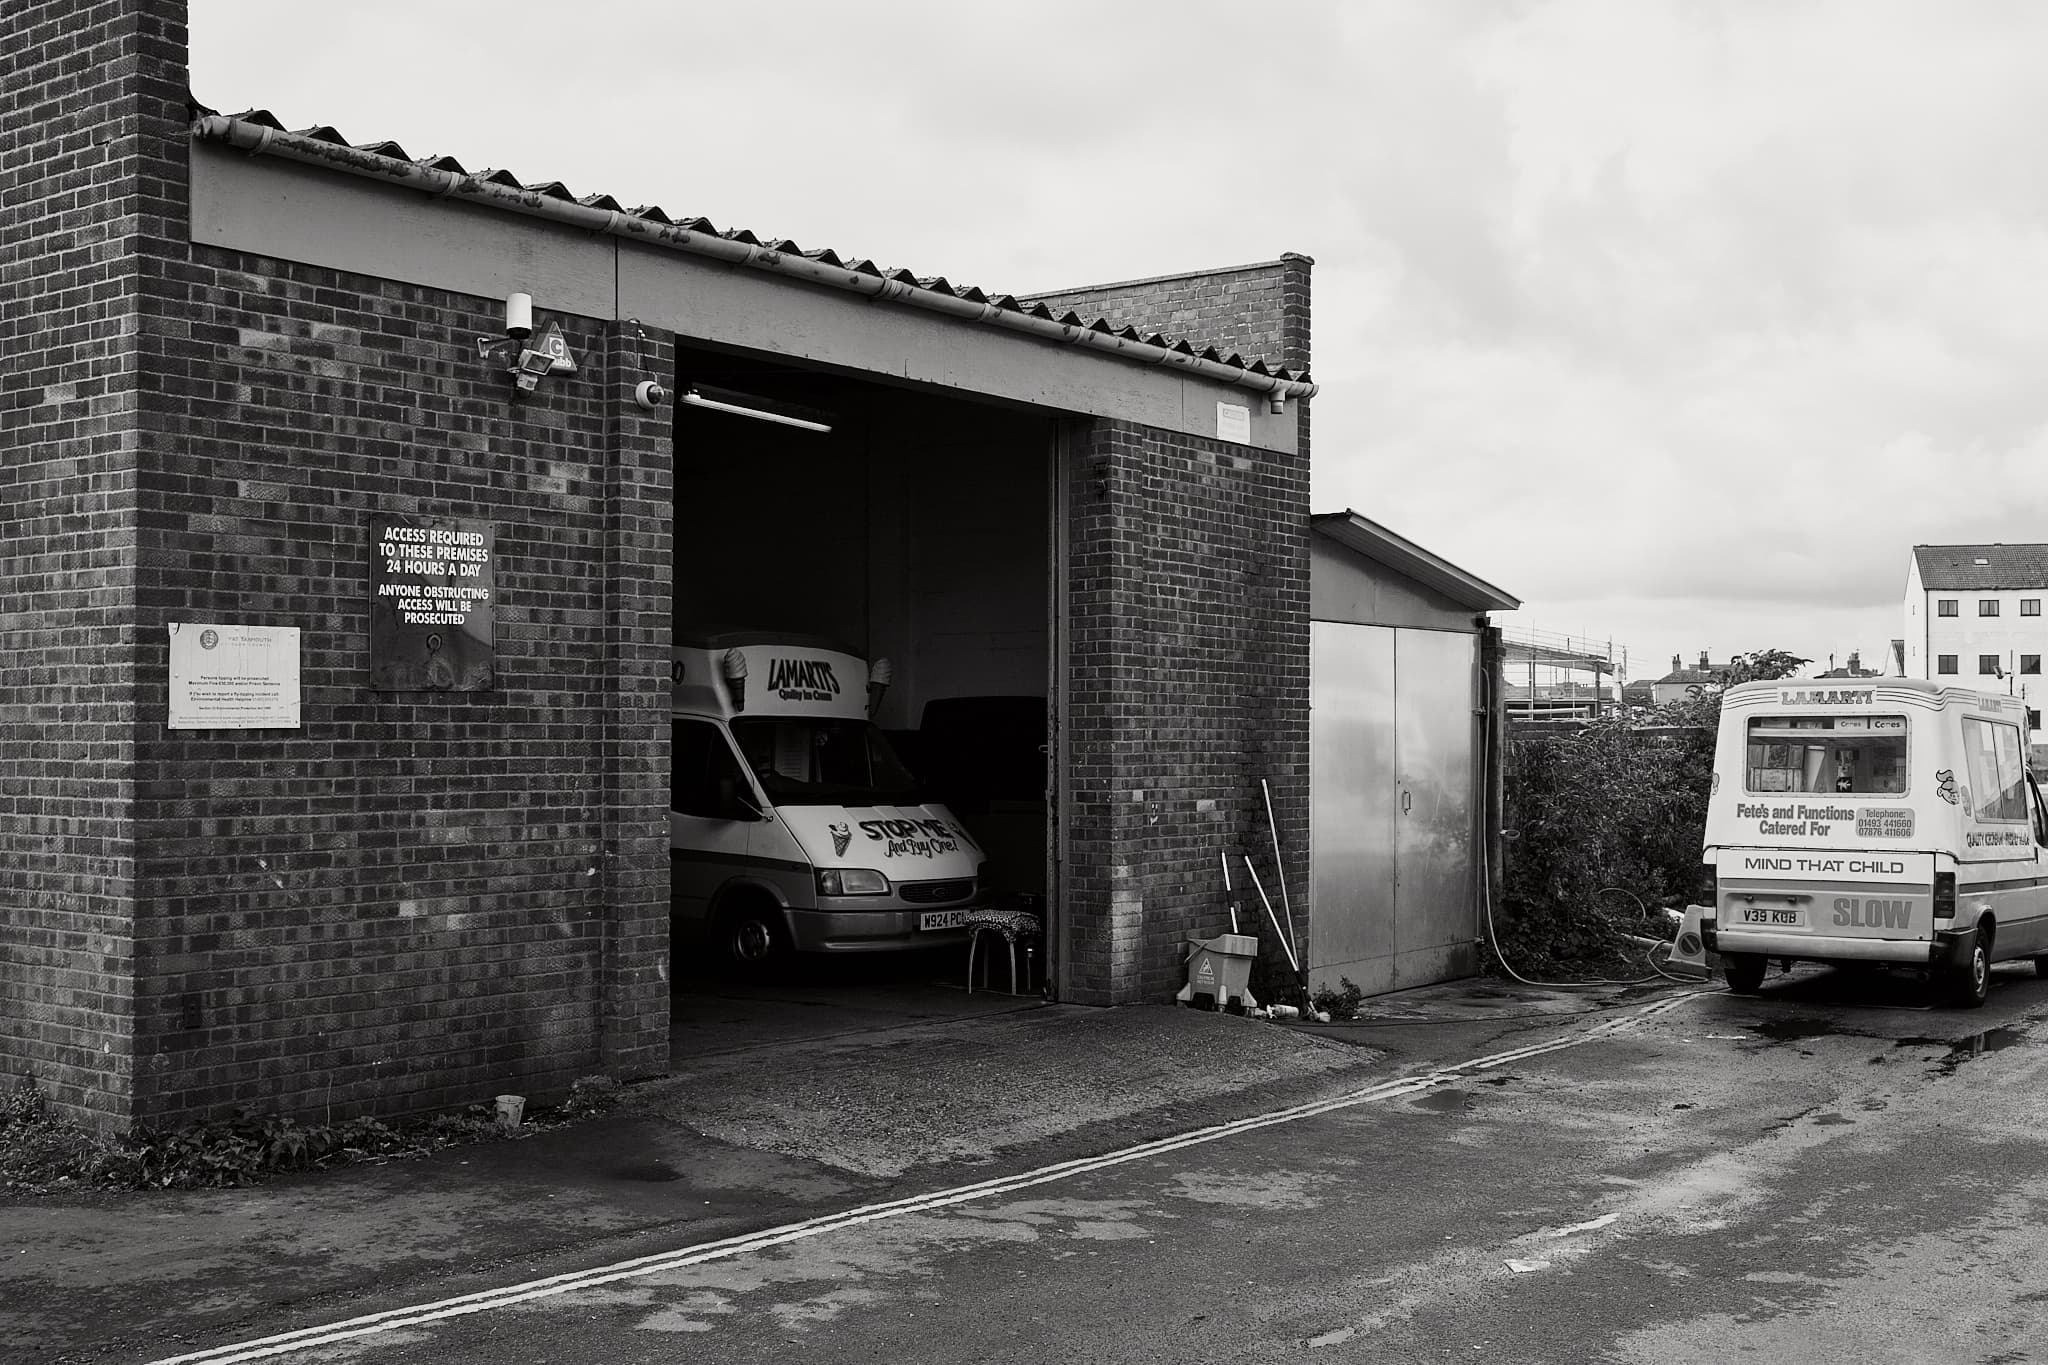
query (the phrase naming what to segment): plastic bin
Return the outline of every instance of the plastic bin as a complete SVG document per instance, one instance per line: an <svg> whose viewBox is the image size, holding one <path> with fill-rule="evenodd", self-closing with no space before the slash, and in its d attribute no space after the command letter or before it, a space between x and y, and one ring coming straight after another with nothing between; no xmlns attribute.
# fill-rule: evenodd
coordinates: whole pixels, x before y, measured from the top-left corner
<svg viewBox="0 0 2048 1365"><path fill-rule="evenodd" d="M1234 1012L1257 1007L1257 1002L1248 990L1249 970L1257 955L1258 940L1255 936L1225 933L1212 939L1188 939L1188 981L1176 997L1179 1003L1191 1005L1204 998L1208 1001L1207 1008L1226 1008Z"/></svg>

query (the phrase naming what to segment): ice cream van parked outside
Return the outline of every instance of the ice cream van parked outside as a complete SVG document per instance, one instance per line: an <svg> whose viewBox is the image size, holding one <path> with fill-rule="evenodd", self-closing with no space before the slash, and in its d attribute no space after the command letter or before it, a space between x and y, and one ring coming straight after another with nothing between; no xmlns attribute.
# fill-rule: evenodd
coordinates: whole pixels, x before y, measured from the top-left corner
<svg viewBox="0 0 2048 1365"><path fill-rule="evenodd" d="M1928 972L1956 1005L1982 1004L1992 962L2031 957L2037 971L2048 975L2048 817L2026 761L2027 716L2023 700L1901 677L1854 682L1778 680L1740 684L1724 692L1705 842L1707 911L1700 922L1705 945L1721 953L1731 989L1754 993L1772 960L1894 965Z"/></svg>
<svg viewBox="0 0 2048 1365"><path fill-rule="evenodd" d="M680 932L708 931L714 952L732 966L755 970L788 952L851 953L965 942L964 915L979 903L982 852L949 811L920 797L915 782L869 717L870 697L888 684L886 660L873 667L846 648L810 637L757 631L720 631L679 637L672 655L673 777L669 820L673 917Z"/></svg>

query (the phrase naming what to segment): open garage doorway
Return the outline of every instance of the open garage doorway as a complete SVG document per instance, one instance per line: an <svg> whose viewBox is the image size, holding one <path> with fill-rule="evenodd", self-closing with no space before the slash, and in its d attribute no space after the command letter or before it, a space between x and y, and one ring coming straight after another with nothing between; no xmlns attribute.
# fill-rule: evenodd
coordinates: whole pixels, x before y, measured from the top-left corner
<svg viewBox="0 0 2048 1365"><path fill-rule="evenodd" d="M1017 1005L1050 978L1044 945L1056 942L1048 698L1053 690L1055 421L1050 414L681 346L675 392L674 594L676 651L671 945L675 1055L699 1055L759 1038L790 1038ZM1035 912L1046 932L1016 947L984 934L979 955L995 959L970 995L967 909ZM948 847L953 824L969 837Z"/></svg>

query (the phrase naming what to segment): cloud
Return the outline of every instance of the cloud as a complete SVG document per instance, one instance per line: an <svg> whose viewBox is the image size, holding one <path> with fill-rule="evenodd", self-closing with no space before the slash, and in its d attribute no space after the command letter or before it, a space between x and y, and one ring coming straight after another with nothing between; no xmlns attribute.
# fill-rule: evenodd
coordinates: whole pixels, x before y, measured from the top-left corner
<svg viewBox="0 0 2048 1365"><path fill-rule="evenodd" d="M1619 0L1495 5L1134 3L874 3L862 9L795 0L764 13L738 6L598 5L360 3L340 30L326 8L193 0L194 91L225 108L270 104L285 118L565 182L1000 290L1026 291L1268 258L1290 248L1315 255L1316 503L1356 508L1526 598L1526 623L1628 633L1639 656L1778 645L1822 654L1887 639L1913 542L2042 539L2038 481L2048 424L2040 367L2048 309L2048 164L2033 144L2048 115L2037 55L2048 48L2048 8L2012 2L1940 7L1898 0Z"/></svg>

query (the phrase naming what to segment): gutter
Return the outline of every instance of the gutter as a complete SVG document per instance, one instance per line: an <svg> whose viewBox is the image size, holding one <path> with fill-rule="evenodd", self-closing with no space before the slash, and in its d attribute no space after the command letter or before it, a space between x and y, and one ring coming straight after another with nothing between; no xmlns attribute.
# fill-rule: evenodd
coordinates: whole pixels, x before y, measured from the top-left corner
<svg viewBox="0 0 2048 1365"><path fill-rule="evenodd" d="M193 136L256 154L272 155L410 188L439 197L454 197L584 230L679 251L1008 330L1061 344L1076 345L1138 362L1179 369L1218 382L1264 394L1273 413L1283 412L1286 401L1312 398L1319 391L1316 383L1268 374L1173 347L1160 346L1105 329L1063 321L919 285L903 277L871 274L784 251L617 210L598 207L459 171L426 165L223 115L205 114L192 123Z"/></svg>

